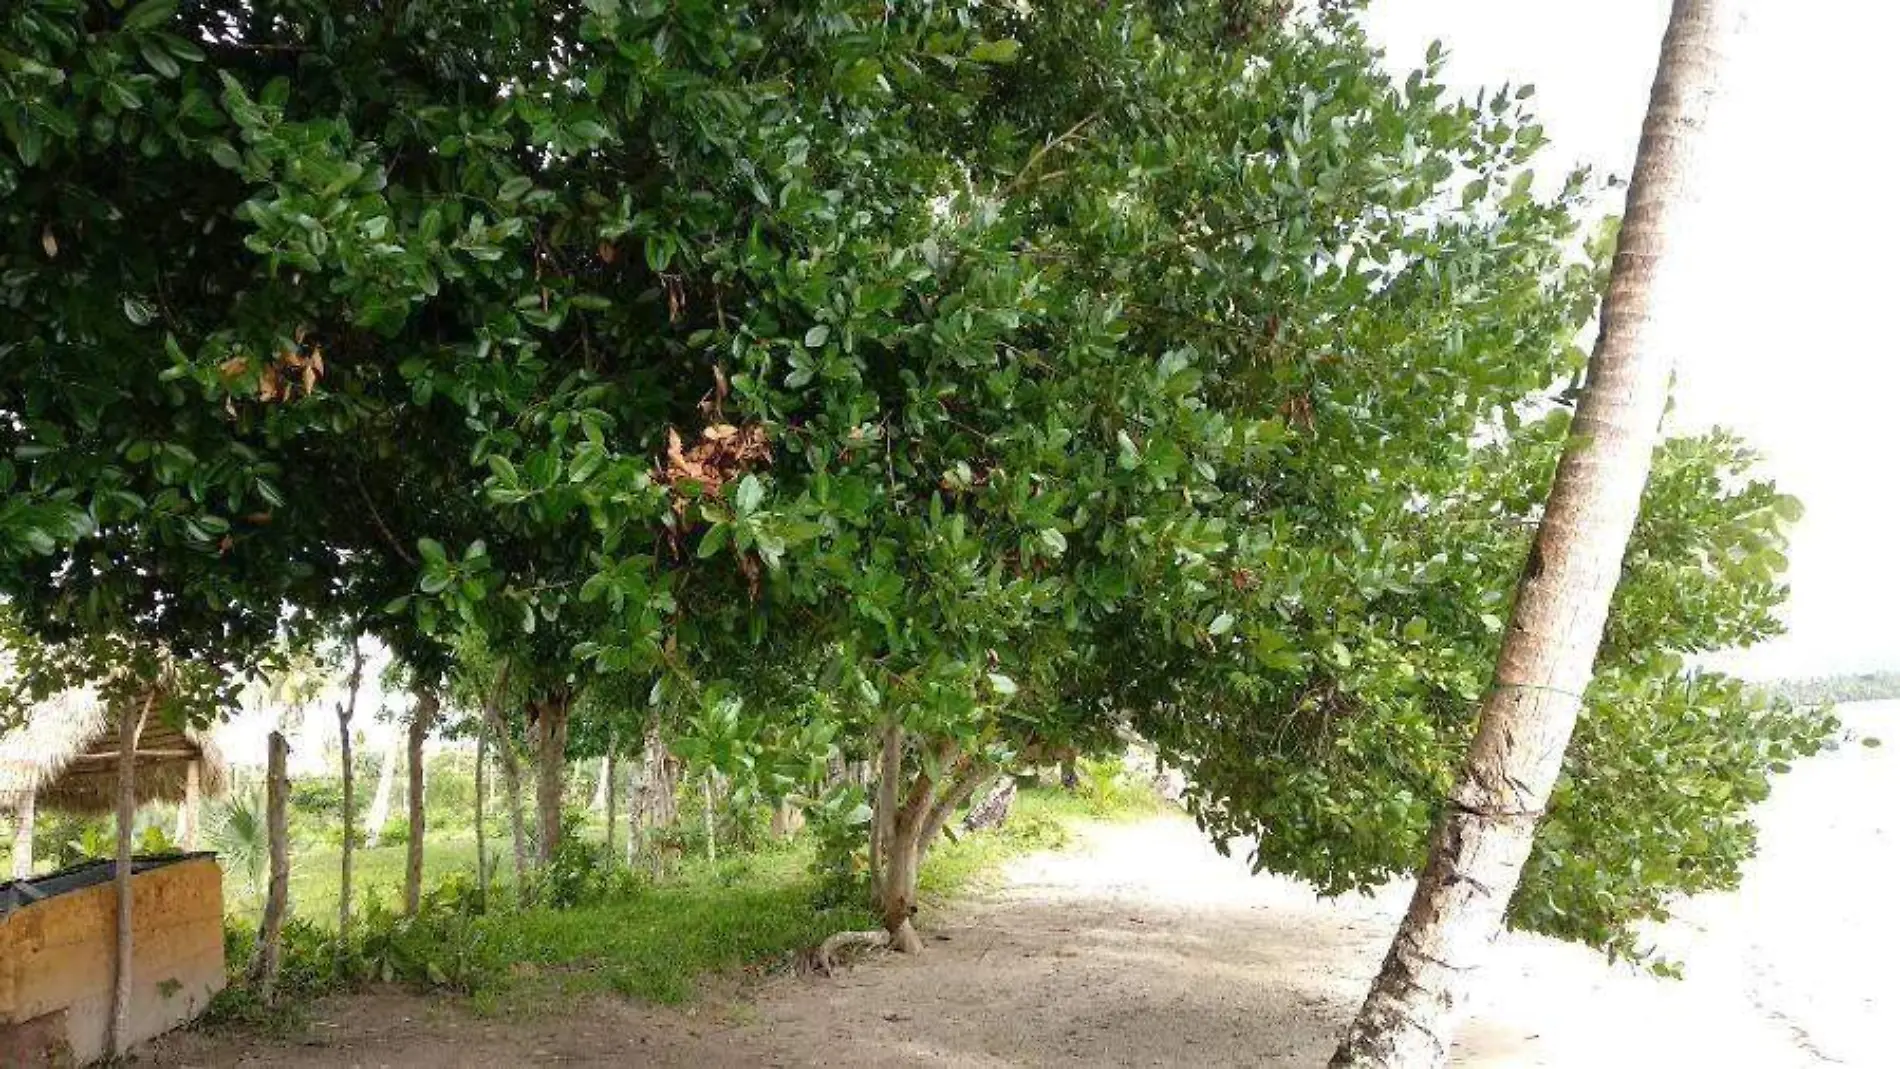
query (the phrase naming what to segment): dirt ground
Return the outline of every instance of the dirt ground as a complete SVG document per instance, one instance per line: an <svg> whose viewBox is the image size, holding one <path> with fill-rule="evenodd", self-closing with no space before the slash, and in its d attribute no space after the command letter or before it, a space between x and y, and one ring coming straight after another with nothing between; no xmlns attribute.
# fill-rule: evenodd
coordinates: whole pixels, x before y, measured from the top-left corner
<svg viewBox="0 0 1900 1069"><path fill-rule="evenodd" d="M347 998L316 1005L307 1035L282 1043L194 1032L169 1037L142 1053L142 1063L181 1067L270 1066L437 1067L547 1065L1004 1067L1009 1066L1316 1066L1324 1063L1387 943L1407 890L1326 902L1288 880L1250 876L1241 860L1221 858L1183 817L1088 829L1080 848L1019 861L1004 888L934 919L921 958L871 957L833 979L786 976L742 992L714 992L688 1011L601 1000L570 1006L562 1016L530 1021L479 1019L450 1001L395 994ZM1900 985L1885 969L1900 940L1886 897L1900 872L1900 749L1864 750L1856 745L1798 771L1765 815L1765 847L1749 889L1703 902L1658 938L1689 965L1688 981L1663 981L1609 965L1585 950L1531 937L1509 937L1486 973L1454 1062L1470 1068L1724 1065L1730 1069L1894 1064Z"/></svg>

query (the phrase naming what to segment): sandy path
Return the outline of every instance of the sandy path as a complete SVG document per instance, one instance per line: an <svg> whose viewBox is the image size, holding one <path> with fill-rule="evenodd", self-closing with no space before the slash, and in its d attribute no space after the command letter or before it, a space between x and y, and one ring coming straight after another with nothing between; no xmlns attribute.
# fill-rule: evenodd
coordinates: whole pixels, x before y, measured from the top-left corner
<svg viewBox="0 0 1900 1069"><path fill-rule="evenodd" d="M1240 860L1221 858L1182 817L1087 829L1078 849L1017 862L1004 889L939 917L922 958L873 957L833 980L785 976L736 999L711 998L690 1013L606 1001L574 1006L564 1018L527 1022L478 1021L450 1003L407 996L358 997L325 1004L303 1042L279 1043L198 1035L175 1036L151 1052L160 1066L428 1066L575 1064L982 1067L1099 1065L1320 1066L1386 946L1406 889L1325 903L1292 881L1249 875ZM1900 745L1883 750L1844 749L1797 772L1764 816L1766 848L1746 891L1696 903L1689 921L1658 935L1691 969L1687 982L1662 981L1608 966L1590 952L1530 937L1509 937L1486 975L1455 1060L1462 1067L1725 1066L1731 1069L1900 1064L1892 1028L1900 1019L1900 984L1887 969L1900 953L1900 925L1888 903L1900 864Z"/></svg>

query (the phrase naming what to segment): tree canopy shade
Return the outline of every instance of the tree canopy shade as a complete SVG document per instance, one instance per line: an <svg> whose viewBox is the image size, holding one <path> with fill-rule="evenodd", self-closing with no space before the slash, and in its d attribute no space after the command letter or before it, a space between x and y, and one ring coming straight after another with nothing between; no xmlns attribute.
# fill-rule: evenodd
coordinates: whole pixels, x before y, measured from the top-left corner
<svg viewBox="0 0 1900 1069"><path fill-rule="evenodd" d="M715 767L757 770L763 795L790 791L835 741L882 760L872 859L893 931L908 915L915 861L960 802L999 766L1137 723L1194 771L1199 816L1218 835L1263 832L1261 861L1342 890L1411 866L1468 723L1524 541L1520 525L1550 475L1563 395L1599 275L1574 249L1587 181L1538 197L1527 169L1543 142L1522 90L1453 103L1428 69L1400 82L1383 73L1348 4L1293 19L1277 4L1056 0L1035 5L434 0L406 3L23 0L0 17L0 486L0 585L42 635L127 630L194 658L249 657L291 612L385 634L409 661L440 666L472 634L539 708L567 711L596 679L676 712ZM1813 747L1825 725L1747 707L1725 682L1686 676L1669 654L1750 639L1767 628L1781 511L1771 489L1727 490L1738 452L1717 440L1676 446L1683 469L1630 565L1657 575L1626 603L1620 689L1604 692L1603 755L1576 777L1577 813L1644 834L1613 837L1555 820L1522 921L1610 946L1675 890L1732 878L1764 764ZM1617 782L1656 761L1671 772L1644 791ZM1704 864L1660 864L1681 843Z"/></svg>

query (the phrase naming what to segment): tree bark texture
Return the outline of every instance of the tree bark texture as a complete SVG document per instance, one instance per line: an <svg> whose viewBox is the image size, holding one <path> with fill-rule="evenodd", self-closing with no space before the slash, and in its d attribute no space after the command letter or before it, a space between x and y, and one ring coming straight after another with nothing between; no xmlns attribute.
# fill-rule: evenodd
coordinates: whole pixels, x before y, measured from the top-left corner
<svg viewBox="0 0 1900 1069"><path fill-rule="evenodd" d="M940 783L921 767L910 777L907 792L899 787L903 773L904 731L893 723L885 726L873 826L877 850L872 875L875 908L892 949L906 954L920 951L923 945L912 924L921 866L949 818L996 770L982 757L958 753L955 740L938 740L935 744L936 767L943 771Z"/></svg>
<svg viewBox="0 0 1900 1069"><path fill-rule="evenodd" d="M127 703L120 712L120 751L117 764L117 835L115 861L115 939L114 982L107 1048L115 1058L123 1057L128 1046L127 1028L132 992L134 896L133 875L133 825L137 807L137 749L142 730L156 697L156 691L148 693L142 704Z"/></svg>
<svg viewBox="0 0 1900 1069"><path fill-rule="evenodd" d="M424 747L439 710L440 701L434 690L424 687L417 690L415 708L407 729L408 815L408 836L406 848L404 915L413 918L419 909L426 837L426 814L425 805L426 773Z"/></svg>
<svg viewBox="0 0 1900 1069"><path fill-rule="evenodd" d="M477 735L474 775L474 817L477 859L477 876L478 896L484 904L487 900L489 877L485 823L486 791L487 736L485 726Z"/></svg>
<svg viewBox="0 0 1900 1069"><path fill-rule="evenodd" d="M971 807L962 824L965 831L976 831L999 827L1007 820L1017 793L1017 784L1014 776L1002 776L983 799Z"/></svg>
<svg viewBox="0 0 1900 1069"><path fill-rule="evenodd" d="M716 862L716 824L715 790L714 779L716 774L709 771L702 777L702 788L704 807L703 815L705 828L707 858L708 862Z"/></svg>
<svg viewBox="0 0 1900 1069"><path fill-rule="evenodd" d="M251 974L252 981L266 1005L274 1004L276 984L281 967L282 933L288 906L289 857L287 820L289 785L287 772L288 744L281 732L275 731L270 734L267 779L267 830L269 846L269 882Z"/></svg>
<svg viewBox="0 0 1900 1069"><path fill-rule="evenodd" d="M503 778L510 830L517 892L525 896L528 892L530 863L526 830L524 826L522 772L520 757L514 746L503 712L510 669L509 663L505 660L500 667L494 689L484 707L483 713L488 732L492 736Z"/></svg>
<svg viewBox="0 0 1900 1069"><path fill-rule="evenodd" d="M1655 316L1659 270L1683 200L1680 195L1715 86L1720 48L1736 17L1732 0L1676 0L1663 46L1585 386L1536 538L1522 575L1497 666L1462 773L1432 835L1426 868L1374 985L1332 1060L1335 1067L1432 1067L1444 1065L1469 980L1499 932L1555 781L1587 687L1666 406L1672 361L1656 342Z"/></svg>
<svg viewBox="0 0 1900 1069"><path fill-rule="evenodd" d="M544 867L551 862L561 842L562 805L566 774L566 752L571 695L563 687L551 692L536 704L537 772L537 809L539 825L538 861Z"/></svg>

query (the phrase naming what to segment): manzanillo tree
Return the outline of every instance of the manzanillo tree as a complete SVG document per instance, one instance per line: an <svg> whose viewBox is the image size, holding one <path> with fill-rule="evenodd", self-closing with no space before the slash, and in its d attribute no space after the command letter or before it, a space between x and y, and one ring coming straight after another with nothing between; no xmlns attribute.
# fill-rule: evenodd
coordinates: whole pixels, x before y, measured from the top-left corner
<svg viewBox="0 0 1900 1069"><path fill-rule="evenodd" d="M84 605L142 604L147 632L266 642L287 604L342 631L375 633L434 682L462 649L455 686L480 697L497 747L532 739L540 756L542 849L556 846L564 762L629 711L590 692L648 696L644 735L667 734L750 798L810 797L830 756L872 761L879 775L862 807L842 789L819 807L861 838L826 855L869 882L889 942L911 948L917 871L950 814L997 770L1137 725L1193 773L1198 814L1217 836L1263 832L1261 861L1340 889L1411 867L1468 730L1557 434L1535 415L1582 365L1572 346L1599 279L1574 247L1586 182L1538 197L1527 169L1543 141L1520 93L1451 102L1429 69L1401 82L1384 75L1348 4L1294 17L1281 4L1060 0L1035 5L442 0L111 5L27 0L4 15L0 200L0 565L28 620L54 634ZM1616 715L1604 715L1603 757L1574 776L1577 809L1657 837L1546 836L1549 896L1525 901L1522 921L1610 946L1685 880L1725 880L1748 843L1738 800L1759 794L1764 756L1807 746L1812 724L1748 711L1725 683L1685 678L1664 654L1751 637L1778 593L1771 576L1734 583L1772 554L1779 523L1771 489L1723 490L1734 451L1687 444L1677 496L1658 506L1649 596L1633 600ZM1647 726L1683 707L1711 710L1666 755L1670 774L1719 780L1734 799L1687 811L1619 783L1664 741ZM1575 910L1599 853L1670 841L1697 844L1700 872L1626 865L1593 910ZM1689 572L1708 584L1692 614L1655 609Z"/></svg>

